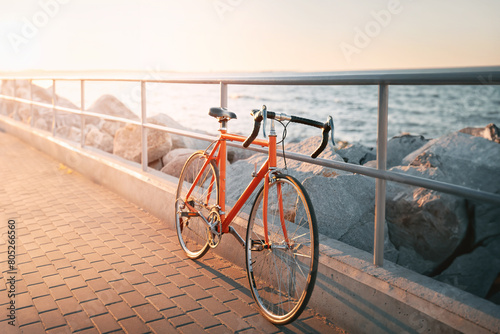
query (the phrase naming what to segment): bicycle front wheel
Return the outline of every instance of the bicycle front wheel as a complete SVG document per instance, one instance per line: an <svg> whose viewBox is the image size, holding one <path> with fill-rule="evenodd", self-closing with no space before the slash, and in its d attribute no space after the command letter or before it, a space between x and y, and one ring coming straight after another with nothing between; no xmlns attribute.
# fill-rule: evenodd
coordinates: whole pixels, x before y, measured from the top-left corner
<svg viewBox="0 0 500 334"><path fill-rule="evenodd" d="M263 316L273 323L279 325L290 323L298 317L305 308L314 288L318 264L319 253L317 223L310 199L302 185L293 177L286 175L278 175L271 180L268 188L267 219L267 233L268 239L266 244L264 220L263 214L265 190L263 186L260 190L250 213L246 237L246 266L251 292Z"/></svg>
<svg viewBox="0 0 500 334"><path fill-rule="evenodd" d="M189 157L184 166L180 174L178 187L176 195L175 210L175 217L177 234L181 247L189 258L194 259L202 257L209 250L208 237L208 226L203 218L208 219L209 214L211 209L215 207L218 203L219 182L218 169L213 161L207 163L207 159L203 151L198 151Z"/></svg>

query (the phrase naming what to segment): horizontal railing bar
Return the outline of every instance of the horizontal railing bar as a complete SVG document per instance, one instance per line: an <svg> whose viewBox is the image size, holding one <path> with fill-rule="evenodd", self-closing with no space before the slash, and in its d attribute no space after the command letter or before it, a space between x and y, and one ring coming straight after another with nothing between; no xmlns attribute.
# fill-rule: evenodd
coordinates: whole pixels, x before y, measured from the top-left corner
<svg viewBox="0 0 500 334"><path fill-rule="evenodd" d="M83 113L79 113L83 116L88 116L100 118L105 120L122 122L124 123L128 123L140 126L141 122L121 117L114 116L105 114L101 114L97 113L84 111Z"/></svg>
<svg viewBox="0 0 500 334"><path fill-rule="evenodd" d="M141 126L141 124L139 121L129 119L110 115L91 112L85 111L82 112L81 110L66 107L58 106L53 107L52 104L49 104L40 102L32 101L20 98L10 97L11 96L0 95L0 98L4 98L4 99L38 106L43 107L50 109L54 109L59 111L63 111L74 114L86 116L95 117L111 121L116 121L125 123L129 123Z"/></svg>
<svg viewBox="0 0 500 334"><path fill-rule="evenodd" d="M252 76L211 76L193 78L189 76L165 76L165 78L151 79L139 78L121 78L117 77L113 79L90 77L61 77L54 80L61 81L75 81L84 79L85 81L136 82L188 84L221 84L219 83L238 85L376 85L380 84L401 85L500 85L500 66L485 67L448 68L428 69L396 70L361 71L349 71L325 73L311 73L269 76L258 75ZM53 79L55 78L40 76L35 78L31 76L24 79L43 80ZM3 76L2 79L8 80L21 79L19 76L15 77ZM160 77L163 73L155 72L155 76Z"/></svg>

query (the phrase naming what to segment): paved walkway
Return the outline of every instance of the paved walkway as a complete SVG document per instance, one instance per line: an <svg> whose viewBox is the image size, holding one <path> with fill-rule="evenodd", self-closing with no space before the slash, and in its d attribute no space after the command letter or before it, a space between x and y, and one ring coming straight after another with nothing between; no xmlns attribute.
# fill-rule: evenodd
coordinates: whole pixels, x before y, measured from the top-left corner
<svg viewBox="0 0 500 334"><path fill-rule="evenodd" d="M109 333L114 332L139 333L167 333L171 332L192 333L206 332L213 333L241 332L248 333L301 333L332 333L343 332L308 309L295 323L278 328L264 320L257 311L247 286L247 279L244 271L210 252L200 261L188 261L179 247L175 233L156 218L103 187L96 184L8 134L0 132L0 314L0 333ZM8 257L9 225L15 228L15 269L10 271ZM15 317L14 326L9 325L9 312ZM14 285L6 284L12 276L16 279ZM15 311L9 311L10 304L14 303Z"/></svg>

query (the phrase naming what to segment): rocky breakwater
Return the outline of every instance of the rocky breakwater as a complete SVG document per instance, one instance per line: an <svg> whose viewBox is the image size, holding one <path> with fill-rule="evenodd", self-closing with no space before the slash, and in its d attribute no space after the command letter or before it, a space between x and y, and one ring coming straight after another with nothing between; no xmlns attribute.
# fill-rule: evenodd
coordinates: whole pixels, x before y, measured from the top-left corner
<svg viewBox="0 0 500 334"><path fill-rule="evenodd" d="M422 188L388 181L384 255L385 259L500 304L499 282L500 264L500 206L474 201ZM500 158L499 129L491 124L484 128L466 129L432 140L419 136L403 135L392 138L388 143L388 168L392 171L446 182L500 194ZM311 197L317 217L320 233L341 241L368 252L373 252L375 183L373 178L291 160L287 160L287 172L301 181ZM259 154L229 165L227 191L229 201L236 199L250 181L254 164L260 165L265 159L264 155ZM352 143L336 150L329 148L319 157L376 168L376 154L375 149ZM312 152L319 142L319 138L312 138L299 143L288 145L285 150L305 154ZM284 168L282 159L279 167Z"/></svg>

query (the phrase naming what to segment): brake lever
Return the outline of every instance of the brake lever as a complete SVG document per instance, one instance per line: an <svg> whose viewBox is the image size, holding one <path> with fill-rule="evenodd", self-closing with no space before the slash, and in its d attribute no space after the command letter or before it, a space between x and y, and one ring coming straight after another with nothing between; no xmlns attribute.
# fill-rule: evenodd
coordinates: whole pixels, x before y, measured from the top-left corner
<svg viewBox="0 0 500 334"><path fill-rule="evenodd" d="M334 139L334 124L332 116L328 116L328 121L327 121L330 127L331 131L331 140L334 147L336 146Z"/></svg>
<svg viewBox="0 0 500 334"><path fill-rule="evenodd" d="M261 109L263 120L263 137L266 138L267 138L266 132L267 116L267 109L266 105L263 105Z"/></svg>

